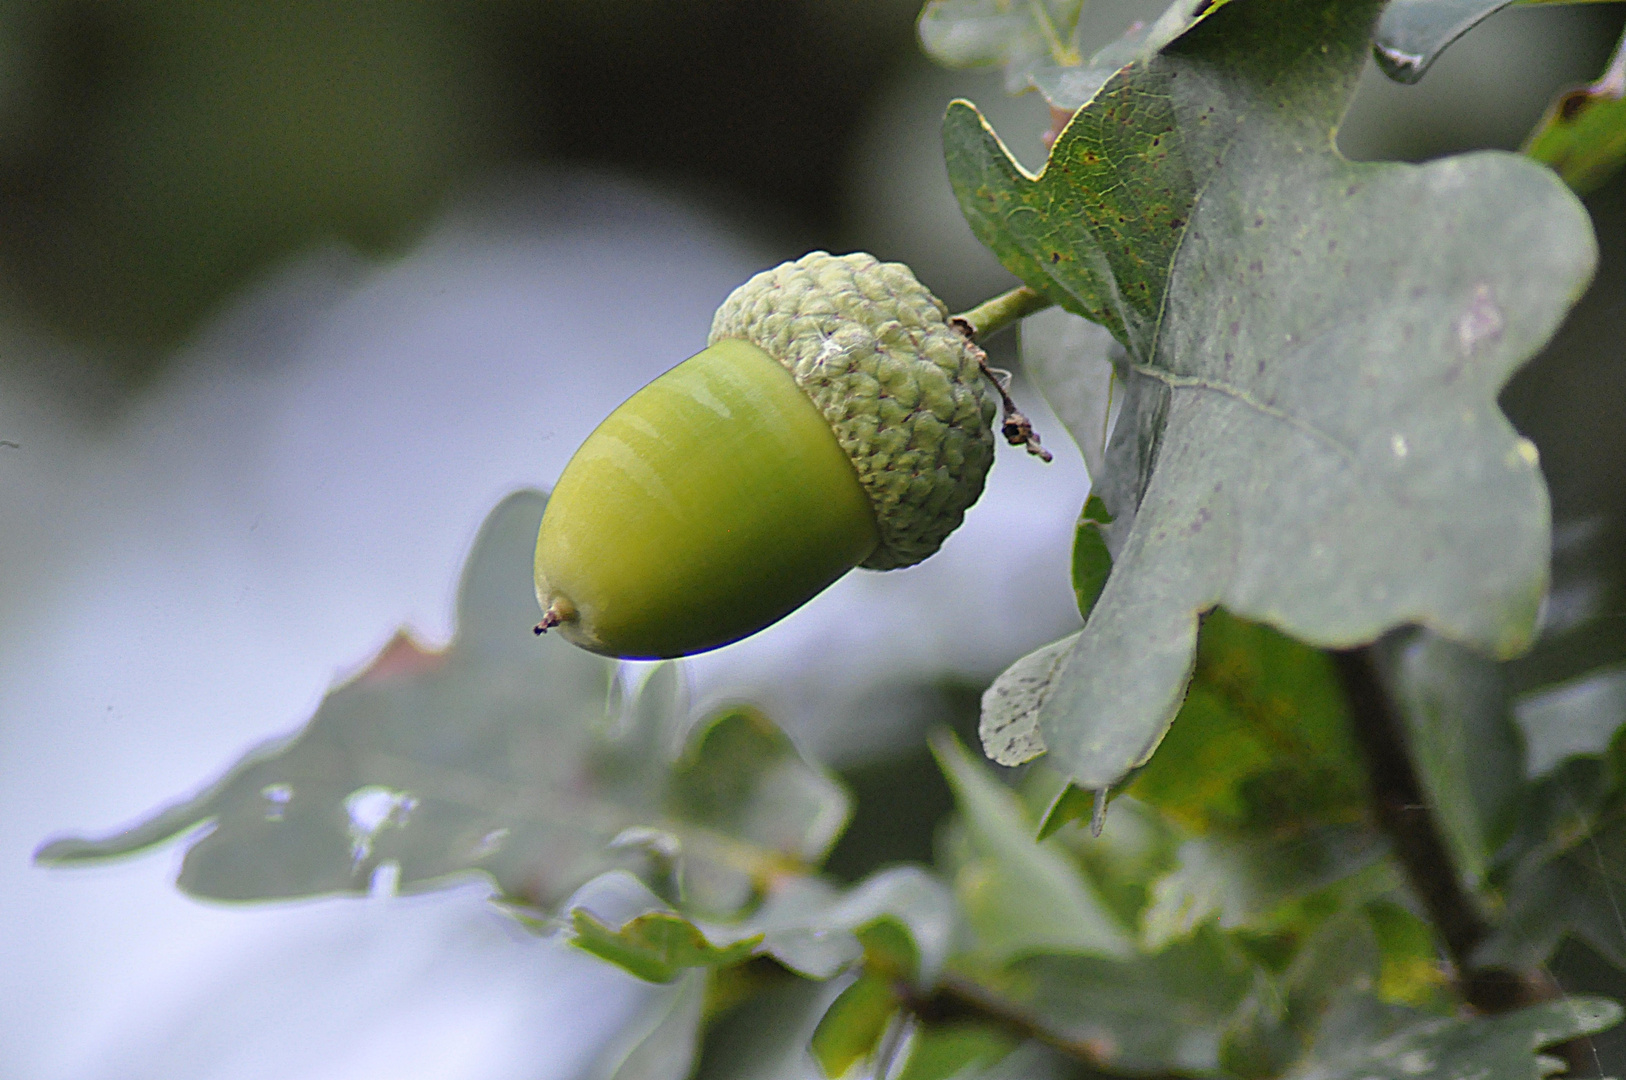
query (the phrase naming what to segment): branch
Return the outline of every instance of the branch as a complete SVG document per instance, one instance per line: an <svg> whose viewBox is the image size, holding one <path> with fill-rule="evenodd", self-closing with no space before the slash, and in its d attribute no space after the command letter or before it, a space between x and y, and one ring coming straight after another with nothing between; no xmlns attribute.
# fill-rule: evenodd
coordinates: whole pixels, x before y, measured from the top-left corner
<svg viewBox="0 0 1626 1080"><path fill-rule="evenodd" d="M1366 761L1373 815L1389 841L1411 887L1424 906L1459 977L1459 987L1466 1002L1480 1013L1495 1014L1562 997L1564 992L1546 972L1522 972L1475 966L1472 954L1492 929L1474 898L1467 892L1411 759L1404 720L1380 677L1372 646L1330 652L1354 716L1354 735ZM1591 1064L1591 1056L1583 1052L1590 1041L1578 1038L1555 1049L1570 1062L1573 1075Z"/></svg>
<svg viewBox="0 0 1626 1080"><path fill-rule="evenodd" d="M1191 1080L1177 1074L1127 1073L1115 1070L1102 1059L1101 1047L1090 1042L1072 1039L1047 1027L1016 1003L1009 1001L969 980L945 974L931 996L906 998L906 1007L923 1021L940 1023L957 1020L976 1020L1001 1029L1020 1039L1037 1041L1086 1066L1105 1080L1121 1077L1128 1080Z"/></svg>
<svg viewBox="0 0 1626 1080"><path fill-rule="evenodd" d="M976 358L983 373L999 394L1002 406L1002 433L1010 445L1025 447L1029 453L1048 463L1054 458L1043 446L1029 419L1019 410L1008 391L1011 374L990 367L978 341L994 334L1027 316L1051 306L1051 302L1031 288L1021 286L991 299L966 312L950 317L949 322L965 336L969 350Z"/></svg>
<svg viewBox="0 0 1626 1080"><path fill-rule="evenodd" d="M950 318L951 324L958 326L967 337L975 341L983 341L1025 317L1052 306L1052 302L1028 286L1019 286Z"/></svg>

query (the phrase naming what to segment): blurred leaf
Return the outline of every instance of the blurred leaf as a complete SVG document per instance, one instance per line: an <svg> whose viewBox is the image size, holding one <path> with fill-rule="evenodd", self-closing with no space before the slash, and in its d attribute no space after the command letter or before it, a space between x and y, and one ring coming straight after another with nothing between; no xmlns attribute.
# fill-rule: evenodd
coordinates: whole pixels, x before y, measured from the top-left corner
<svg viewBox="0 0 1626 1080"><path fill-rule="evenodd" d="M1092 494L1086 501L1076 528L1072 557L1072 581L1080 613L1086 619L1104 587L1112 566L1112 560L1104 539L1103 529L1113 520L1100 499Z"/></svg>
<svg viewBox="0 0 1626 1080"><path fill-rule="evenodd" d="M1077 632L1038 649L1019 660L994 680L982 696L979 735L985 755L1000 765L1015 766L1042 755L1046 748L1039 727L1040 710L1054 688L1060 666L1071 651L1078 636Z"/></svg>
<svg viewBox="0 0 1626 1080"><path fill-rule="evenodd" d="M1373 866L1387 850L1379 837L1367 828L1327 828L1284 839L1231 840L1219 838L1199 838L1188 841L1177 850L1178 866L1153 883L1152 902L1142 918L1144 944L1153 951L1189 935L1211 919L1220 930L1267 929L1270 917L1284 905Z"/></svg>
<svg viewBox="0 0 1626 1080"><path fill-rule="evenodd" d="M1220 1034L1253 983L1247 960L1217 933L1205 930L1158 953L1122 961L1082 956L1037 955L1022 959L1002 971L980 974L979 980L1028 1011L1046 1029L1075 1044L1094 1048L1097 1067L1120 1072L1202 1074L1217 1071Z"/></svg>
<svg viewBox="0 0 1626 1080"><path fill-rule="evenodd" d="M1156 883L1178 867L1178 850L1188 837L1162 814L1126 795L1113 798L1109 812L1102 815L1100 834L1085 829L1055 830L1059 843L1085 871L1099 895L1123 926L1140 928L1146 908L1152 903ZM1065 813L1064 804L1069 795L1089 796L1068 785L1065 794L1050 801L1049 819L1057 819ZM1055 782L1042 782L1035 794L1056 789ZM1088 819L1091 806L1085 805L1080 816ZM1036 779L1046 781L1042 771L1035 768Z"/></svg>
<svg viewBox="0 0 1626 1080"><path fill-rule="evenodd" d="M935 60L949 67L1000 66L1005 68L1007 92L1015 94L1030 88L1032 70L1041 66L1072 66L1082 62L1073 39L1084 0L931 0L924 7L917 26L923 49Z"/></svg>
<svg viewBox="0 0 1626 1080"><path fill-rule="evenodd" d="M1514 704L1512 712L1525 741L1525 773L1532 779L1542 778L1571 756L1603 756L1626 723L1626 666L1614 666L1565 683L1522 696Z"/></svg>
<svg viewBox="0 0 1626 1080"><path fill-rule="evenodd" d="M1148 24L1134 24L1117 40L1100 49L1082 66L1039 65L1032 72L1029 79L1055 110L1071 113L1088 103L1116 73L1132 62L1148 60L1211 14L1229 0L1174 0L1156 20Z"/></svg>
<svg viewBox="0 0 1626 1080"><path fill-rule="evenodd" d="M578 1080L687 1080L693 1070L699 1052L700 1030L707 974L702 971L689 971L671 986L651 997L637 1016L621 1030Z"/></svg>
<svg viewBox="0 0 1626 1080"><path fill-rule="evenodd" d="M795 979L774 986L720 1020L708 1033L696 1080L820 1080L825 1076L809 1050L812 1034L833 999L843 988L841 981L815 982ZM1078 1075L1077 1064L1031 1041L1004 1055L999 1050L1010 1045L1006 1037L973 1024L921 1024L899 1080L938 1080L947 1075L969 1080L1074 1080ZM958 1068L946 1074L940 1070L957 1062Z"/></svg>
<svg viewBox="0 0 1626 1080"><path fill-rule="evenodd" d="M1479 947L1474 957L1480 964L1529 970L1545 963L1566 935L1575 934L1616 967L1626 971L1626 788L1622 788L1621 763L1595 759L1573 759L1532 787L1519 811L1519 831L1500 855L1507 902L1491 938Z"/></svg>
<svg viewBox="0 0 1626 1080"><path fill-rule="evenodd" d="M1103 791L1090 792L1068 782L1049 805L1042 817L1036 839L1042 841L1055 834L1065 825L1077 820L1089 820L1092 833L1099 833L1104 827L1109 792Z"/></svg>
<svg viewBox="0 0 1626 1080"><path fill-rule="evenodd" d="M1228 1071L1250 1078L1277 1077L1307 1052L1335 1001L1352 991L1370 992L1381 968L1380 951L1372 923L1360 906L1358 896L1347 893L1316 898L1321 901L1300 905L1288 940L1284 967L1256 976L1251 992L1226 1032L1220 1058Z"/></svg>
<svg viewBox="0 0 1626 1080"><path fill-rule="evenodd" d="M864 957L867 945L872 951L890 947L894 971L906 971L925 988L935 983L955 937L958 917L953 897L937 879L916 865L885 869L845 891L816 878L785 879L757 911L733 929L739 934L761 934L764 951L792 970L815 979L827 979ZM907 942L897 941L897 931L907 932Z"/></svg>
<svg viewBox="0 0 1626 1080"><path fill-rule="evenodd" d="M976 952L996 964L1029 953L1070 953L1106 957L1128 957L1132 948L1128 934L1095 894L1092 886L1054 840L1040 844L1034 840L1034 825L1015 795L999 783L948 734L933 739L933 749L953 789L969 843L969 858L956 868L954 887L977 938Z"/></svg>
<svg viewBox="0 0 1626 1080"><path fill-rule="evenodd" d="M1406 728L1410 754L1431 811L1448 842L1458 871L1473 888L1481 886L1492 851L1506 838L1512 808L1520 792L1520 747L1506 698L1505 678L1501 667L1480 654L1424 631L1397 639L1389 666Z"/></svg>
<svg viewBox="0 0 1626 1080"><path fill-rule="evenodd" d="M726 966L744 961L754 953L761 941L759 936L720 947L713 945L695 925L685 918L670 912L653 912L636 917L617 928L608 927L584 910L572 911L573 944L650 982L668 983L688 968Z"/></svg>
<svg viewBox="0 0 1626 1080"><path fill-rule="evenodd" d="M828 773L811 766L766 715L749 706L733 706L705 724L672 767L665 809L669 815L761 850L795 853L803 865L815 864L828 851L847 824L850 800ZM723 896L740 882L735 868L720 860L685 866L685 886L694 892L703 873L715 878L705 892Z"/></svg>
<svg viewBox="0 0 1626 1080"><path fill-rule="evenodd" d="M1486 1080L1541 1080L1562 1068L1561 1062L1540 1057L1537 1051L1576 1037L1602 1031L1618 1022L1622 1010L1615 1003L1598 998L1570 998L1489 1017L1457 1018L1430 1017L1413 1019L1396 1030L1391 1024L1377 1030L1350 1025L1354 1030L1332 1031L1318 1041L1313 1057L1287 1074L1287 1080Z"/></svg>
<svg viewBox="0 0 1626 1080"><path fill-rule="evenodd" d="M1379 948L1381 965L1375 993L1382 1002L1441 1012L1451 1012L1453 1005L1449 978L1439 956L1434 930L1428 922L1399 904L1388 900L1376 900L1367 904L1365 909Z"/></svg>
<svg viewBox="0 0 1626 1080"><path fill-rule="evenodd" d="M830 1078L841 1077L855 1064L873 1053L902 1003L892 981L881 975L866 970L842 991L819 1022L812 1036L811 1049L825 1076Z"/></svg>
<svg viewBox="0 0 1626 1080"><path fill-rule="evenodd" d="M1023 172L970 105L952 105L944 125L949 173L972 230L1023 280L1070 310L1106 324L1131 354L1123 411L1095 489L1113 514L1114 571L1039 714L1049 752L1082 788L1108 787L1151 755L1178 709L1191 671L1199 615L1219 604L1318 646L1352 646L1408 621L1507 656L1527 646L1545 579L1549 528L1536 458L1494 405L1505 379L1550 336L1591 273L1594 252L1588 218L1553 175L1511 155L1475 154L1421 165L1347 163L1329 138L1360 73L1376 0L1253 0L1224 6L1153 59L1121 72L1070 122L1038 177Z"/></svg>
<svg viewBox="0 0 1626 1080"><path fill-rule="evenodd" d="M1491 15L1514 4L1585 3L1598 0L1391 0L1380 19L1374 40L1373 52L1378 65L1391 79L1408 84L1418 82L1437 58L1448 46Z"/></svg>
<svg viewBox="0 0 1626 1080"><path fill-rule="evenodd" d="M885 915L857 929L856 935L864 951L865 968L890 981L914 985L920 977L920 953L907 926L894 916Z"/></svg>
<svg viewBox="0 0 1626 1080"><path fill-rule="evenodd" d="M962 1022L942 1025L924 1025L917 1030L908 1058L897 1080L948 1080L955 1077L982 1077L987 1075L987 1067L1003 1061L1016 1049L1018 1042L1008 1034L981 1024ZM1024 1070L1012 1074L1016 1076L1030 1075Z"/></svg>
<svg viewBox="0 0 1626 1080"><path fill-rule="evenodd" d="M773 875L800 871L819 861L845 819L845 796L832 779L803 761L760 715L744 709L729 710L698 729L675 764L671 750L688 718L679 680L671 665L656 670L634 700L606 715L605 694L614 667L609 662L529 629L538 617L531 578L534 538L545 499L538 493L519 493L498 506L483 528L462 580L457 634L446 652L428 653L399 637L359 676L330 693L303 732L251 752L202 794L106 840L60 839L40 849L40 862L66 864L126 855L204 824L212 826L188 850L178 884L194 896L241 900L366 891L379 867L396 862L402 889L422 888L470 870L489 874L506 894L550 907L608 868L632 863L659 876L680 868L688 901L702 910L733 911Z"/></svg>
<svg viewBox="0 0 1626 1080"><path fill-rule="evenodd" d="M1151 24L1136 23L1120 38L1085 59L1078 40L1079 16L1085 5L1079 0L928 0L918 25L922 46L932 58L949 67L1003 66L1007 93L1018 94L1035 87L1055 109L1071 112L1087 102L1114 73L1130 63L1153 55L1228 0L1176 0Z"/></svg>
<svg viewBox="0 0 1626 1080"><path fill-rule="evenodd" d="M818 981L790 978L771 986L722 1018L707 1032L695 1080L823 1080L824 1073L810 1052L811 1037L833 1000L844 988L840 980Z"/></svg>
<svg viewBox="0 0 1626 1080"><path fill-rule="evenodd" d="M1572 189L1583 194L1597 188L1626 162L1626 39L1622 40L1603 78L1592 84L1560 95L1524 145L1525 154L1554 168Z"/></svg>

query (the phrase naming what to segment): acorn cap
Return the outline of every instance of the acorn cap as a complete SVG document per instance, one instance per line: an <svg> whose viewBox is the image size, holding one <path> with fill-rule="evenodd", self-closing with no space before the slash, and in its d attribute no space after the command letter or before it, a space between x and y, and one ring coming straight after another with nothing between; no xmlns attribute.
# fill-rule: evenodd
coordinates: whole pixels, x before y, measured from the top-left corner
<svg viewBox="0 0 1626 1080"><path fill-rule="evenodd" d="M827 421L855 469L875 511L881 541L861 566L881 570L910 566L934 554L980 495L993 457L996 401L983 379L978 355L964 335L948 322L948 309L901 263L882 263L864 252L839 256L817 251L758 274L735 290L716 312L708 343L737 338L753 343L784 365Z"/></svg>

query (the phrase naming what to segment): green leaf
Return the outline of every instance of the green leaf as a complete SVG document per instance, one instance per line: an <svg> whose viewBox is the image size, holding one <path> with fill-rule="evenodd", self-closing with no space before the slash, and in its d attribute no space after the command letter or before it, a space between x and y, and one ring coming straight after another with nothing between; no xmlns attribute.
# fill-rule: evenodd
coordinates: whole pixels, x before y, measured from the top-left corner
<svg viewBox="0 0 1626 1080"><path fill-rule="evenodd" d="M1049 805L1042 818L1036 839L1042 841L1058 832L1065 825L1076 820L1090 820L1093 831L1099 831L1099 827L1104 826L1107 795L1104 791L1091 792L1067 782Z"/></svg>
<svg viewBox="0 0 1626 1080"><path fill-rule="evenodd" d="M811 865L819 861L847 825L850 801L829 774L810 765L781 730L762 711L743 705L726 709L700 728L672 768L664 810L673 818L744 843L747 849L792 853L784 869ZM691 892L699 890L702 873L711 876L705 894L719 897L738 887L739 875L723 859L685 866L685 885ZM732 909L740 904L711 904Z"/></svg>
<svg viewBox="0 0 1626 1080"><path fill-rule="evenodd" d="M1363 817L1367 783L1349 731L1351 722L1343 693L1328 656L1264 625L1240 619L1218 609L1205 618L1199 638L1195 672L1187 698L1159 751L1125 789L1195 832L1226 831L1282 834L1300 828L1356 822Z"/></svg>
<svg viewBox="0 0 1626 1080"><path fill-rule="evenodd" d="M1124 69L1068 124L1038 177L1022 171L969 104L953 104L944 123L949 174L972 230L1023 280L1067 308L1106 325L1130 353L1124 404L1096 490L1116 519L1107 536L1115 568L1039 714L1048 750L1083 788L1106 788L1151 756L1181 702L1193 662L1198 616L1218 605L1318 646L1349 647L1410 621L1506 657L1527 647L1547 574L1548 504L1532 446L1518 437L1495 403L1501 385L1552 333L1591 274L1595 250L1586 213L1551 173L1515 156L1486 152L1419 165L1349 163L1335 153L1331 136L1361 70L1375 0L1251 0L1222 7L1150 61Z"/></svg>
<svg viewBox="0 0 1626 1080"><path fill-rule="evenodd" d="M1359 903L1359 896L1348 893L1317 898L1323 902L1305 904L1287 941L1291 947L1281 971L1256 979L1249 996L1228 1027L1220 1056L1227 1070L1245 1077L1276 1077L1304 1056L1336 1001L1353 990L1370 991L1381 968L1381 954L1371 921Z"/></svg>
<svg viewBox="0 0 1626 1080"><path fill-rule="evenodd" d="M1410 754L1431 811L1449 844L1456 868L1471 886L1482 885L1491 855L1507 836L1512 809L1520 794L1520 746L1507 699L1505 671L1486 657L1424 631L1396 641L1389 665L1406 728Z"/></svg>
<svg viewBox="0 0 1626 1080"><path fill-rule="evenodd" d="M1331 1031L1323 1035L1310 1059L1286 1075L1290 1080L1541 1080L1562 1068L1553 1058L1543 1059L1537 1051L1579 1036L1594 1034L1615 1025L1622 1011L1614 1002L1595 998L1569 998L1494 1016L1467 1018L1420 1017L1394 1030L1374 1032L1355 1024L1355 1031Z"/></svg>
<svg viewBox="0 0 1626 1080"><path fill-rule="evenodd" d="M1526 142L1524 153L1553 168L1578 193L1585 194L1597 188L1626 162L1626 39L1622 40L1603 78L1592 84L1560 95Z"/></svg>
<svg viewBox="0 0 1626 1080"><path fill-rule="evenodd" d="M952 894L939 880L918 866L899 866L880 871L845 891L817 878L799 877L782 881L758 910L733 929L737 935L762 934L762 950L787 967L812 979L827 979L868 955L874 963L887 956L886 969L928 988L936 982L958 929L958 914ZM897 931L906 932L907 941L898 940Z"/></svg>
<svg viewBox="0 0 1626 1080"><path fill-rule="evenodd" d="M1384 1003L1408 1006L1438 1012L1451 1012L1454 1005L1447 975L1439 957L1434 929L1428 922L1400 904L1389 900L1376 900L1366 904L1366 912L1379 948L1381 965L1375 993Z"/></svg>
<svg viewBox="0 0 1626 1080"><path fill-rule="evenodd" d="M1177 866L1153 884L1152 902L1142 917L1143 943L1153 951L1188 936L1210 920L1221 930L1270 929L1271 917L1283 906L1373 866L1386 853L1382 840L1365 828L1329 828L1281 839L1248 839L1198 838L1186 842L1177 851Z"/></svg>
<svg viewBox="0 0 1626 1080"><path fill-rule="evenodd" d="M720 967L742 962L754 954L762 940L760 935L720 947L712 944L700 929L687 919L672 912L651 912L629 920L618 928L607 926L586 910L578 909L571 913L572 944L621 967L648 982L668 983L687 969L699 967Z"/></svg>
<svg viewBox="0 0 1626 1080"><path fill-rule="evenodd" d="M917 1030L906 1063L897 1080L949 1080L956 1077L971 1078L985 1076L989 1067L1006 1059L1017 1048L1018 1042L1009 1034L979 1023L961 1022L941 1025L926 1025ZM1016 1076L1027 1075L1017 1071Z"/></svg>
<svg viewBox="0 0 1626 1080"><path fill-rule="evenodd" d="M708 1033L695 1080L820 1080L824 1074L809 1048L813 1033L835 997L844 989L840 980L816 981L789 977L768 987L716 1021Z"/></svg>
<svg viewBox="0 0 1626 1080"><path fill-rule="evenodd" d="M1533 780L1551 774L1563 761L1576 756L1602 756L1626 725L1626 664L1595 671L1577 679L1521 696L1514 702L1513 714L1525 744L1525 773Z"/></svg>
<svg viewBox="0 0 1626 1080"><path fill-rule="evenodd" d="M178 884L191 895L237 901L366 891L379 867L396 863L402 890L421 889L469 872L487 873L510 896L548 908L600 873L617 866L640 867L658 882L677 873L689 903L700 910L735 911L766 879L818 863L846 820L846 796L831 777L803 761L758 713L736 708L700 725L675 763L671 749L689 718L679 679L672 666L659 667L630 702L606 707L613 664L550 636L539 639L530 632L538 614L531 580L534 538L545 500L539 493L519 493L500 504L482 530L462 579L456 637L444 652L427 652L400 636L360 675L331 692L301 733L252 751L206 791L106 840L62 839L44 846L38 860L63 865L126 855L206 824L212 827L190 844Z"/></svg>
<svg viewBox="0 0 1626 1080"><path fill-rule="evenodd" d="M1036 842L1034 824L1013 792L997 782L952 736L944 734L933 739L933 750L953 791L968 841L968 856L956 869L954 887L977 938L976 951L993 964L1031 953L1068 953L1121 958L1133 951L1129 936L1096 894L1092 886L1056 841Z"/></svg>
<svg viewBox="0 0 1626 1080"><path fill-rule="evenodd" d="M920 974L920 953L906 924L893 915L884 915L857 929L855 933L863 949L865 968L892 982L913 985L918 981Z"/></svg>
<svg viewBox="0 0 1626 1080"><path fill-rule="evenodd" d="M1097 1067L1120 1072L1202 1074L1218 1070L1220 1033L1243 1000L1254 979L1245 959L1218 934L1206 930L1157 954L1120 961L1080 956L1039 955L1020 960L1006 969L986 974L980 981L1026 1010L1048 1030L1076 1045L1094 1047Z"/></svg>
<svg viewBox="0 0 1626 1080"><path fill-rule="evenodd" d="M1099 497L1092 495L1087 499L1076 528L1072 558L1072 582L1081 616L1087 619L1111 572L1112 560L1104 538L1103 528L1112 523L1112 517Z"/></svg>
<svg viewBox="0 0 1626 1080"><path fill-rule="evenodd" d="M1575 934L1616 967L1626 971L1626 921L1622 915L1626 884L1626 788L1622 787L1619 767L1596 759L1574 759L1534 787L1519 810L1520 830L1503 854L1506 904L1492 936L1475 953L1476 963L1529 970L1545 963L1566 935Z"/></svg>
<svg viewBox="0 0 1626 1080"><path fill-rule="evenodd" d="M811 1049L825 1076L830 1078L841 1077L855 1064L871 1055L902 1003L893 982L881 975L866 971L844 989L831 1005L812 1034Z"/></svg>
<svg viewBox="0 0 1626 1080"><path fill-rule="evenodd" d="M1380 19L1374 41L1374 56L1379 66L1391 79L1408 84L1418 82L1437 58L1448 46L1491 15L1516 3L1584 3L1596 0L1391 0Z"/></svg>

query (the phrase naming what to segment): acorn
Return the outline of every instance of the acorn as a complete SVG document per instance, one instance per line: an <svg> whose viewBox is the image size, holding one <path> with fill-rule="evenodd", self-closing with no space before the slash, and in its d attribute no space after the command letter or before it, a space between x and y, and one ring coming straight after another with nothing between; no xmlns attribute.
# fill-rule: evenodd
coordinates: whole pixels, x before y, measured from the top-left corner
<svg viewBox="0 0 1626 1080"><path fill-rule="evenodd" d="M538 634L554 626L570 641L594 652L630 659L670 658L705 651L750 635L792 612L854 567L882 570L912 566L936 552L979 496L992 458L996 400L984 380L983 353L906 266L859 253L837 256L820 251L756 275L730 295L714 316L708 347L643 387L602 422L571 458L547 503L534 560L537 596L545 612Z"/></svg>

